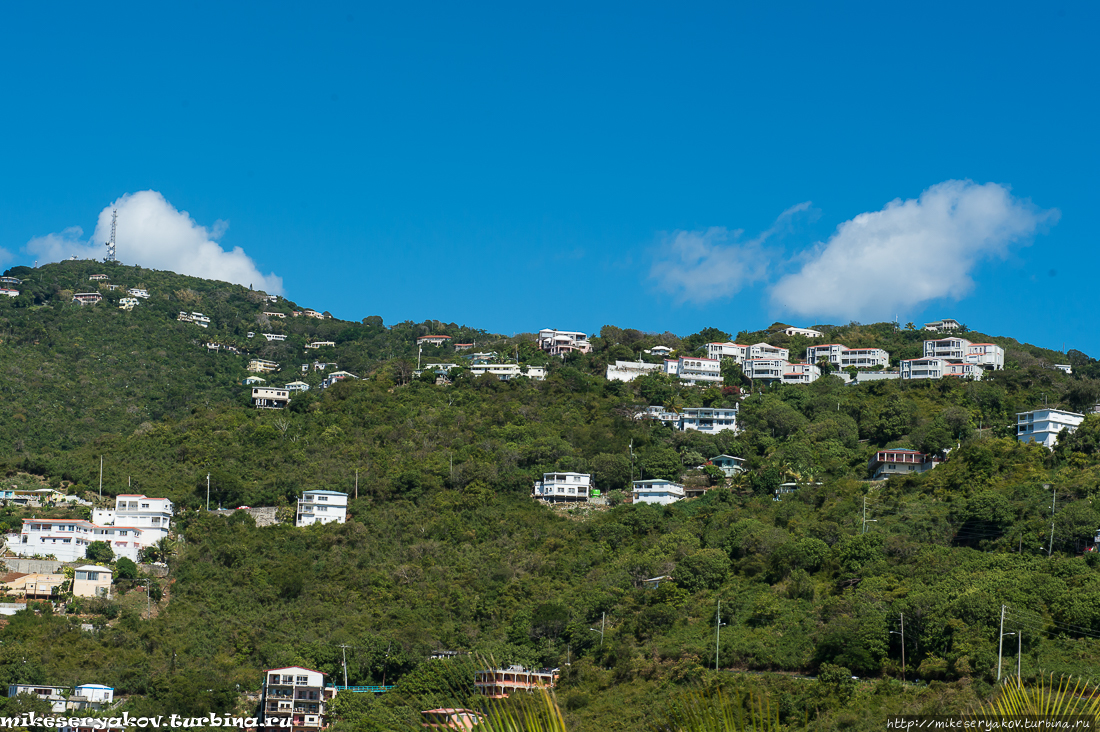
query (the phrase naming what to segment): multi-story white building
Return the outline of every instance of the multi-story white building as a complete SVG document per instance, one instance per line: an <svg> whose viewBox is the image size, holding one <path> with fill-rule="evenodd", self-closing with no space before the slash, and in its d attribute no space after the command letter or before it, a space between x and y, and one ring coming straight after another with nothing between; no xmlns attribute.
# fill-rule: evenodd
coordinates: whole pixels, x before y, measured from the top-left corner
<svg viewBox="0 0 1100 732"><path fill-rule="evenodd" d="M290 732L310 732L328 727L328 705L338 692L335 686L325 684L324 673L300 667L287 667L265 670L260 708L262 716L268 719L289 720ZM287 729L282 721L276 724L281 729Z"/></svg>
<svg viewBox="0 0 1100 732"><path fill-rule="evenodd" d="M93 509L92 521L98 529L137 530L141 532L137 539L129 538L129 545L138 551L142 548L151 546L169 535L171 519L174 514L174 505L168 498L152 498L139 494L120 494L116 499L115 509ZM123 536L118 536L115 543L123 542Z"/></svg>
<svg viewBox="0 0 1100 732"><path fill-rule="evenodd" d="M0 277L0 285L21 285L23 281L19 278L7 276L2 276L4 277Z"/></svg>
<svg viewBox="0 0 1100 732"><path fill-rule="evenodd" d="M967 340L960 337L949 337L941 339L923 341L923 356L955 360L962 360L966 357L968 347L972 344Z"/></svg>
<svg viewBox="0 0 1100 732"><path fill-rule="evenodd" d="M134 297L145 299L149 298L150 296L149 292L145 289L139 288L131 288L128 290L128 294Z"/></svg>
<svg viewBox="0 0 1100 732"><path fill-rule="evenodd" d="M994 344L986 343L972 343L967 347L966 362L974 364L988 370L1003 370L1005 353L1004 349Z"/></svg>
<svg viewBox="0 0 1100 732"><path fill-rule="evenodd" d="M789 336L794 336L799 335L812 338L817 338L825 336L821 331L810 329L794 327L790 327L783 330L784 333Z"/></svg>
<svg viewBox="0 0 1100 732"><path fill-rule="evenodd" d="M77 293L73 295L73 301L81 305L81 306L89 304L95 305L102 300L102 296L97 292L93 293Z"/></svg>
<svg viewBox="0 0 1100 732"><path fill-rule="evenodd" d="M666 505L685 498L684 485L661 479L633 480L633 503L648 503L662 505Z"/></svg>
<svg viewBox="0 0 1100 732"><path fill-rule="evenodd" d="M119 302L119 309L123 309L129 311L139 304L139 299L132 297L122 297Z"/></svg>
<svg viewBox="0 0 1100 732"><path fill-rule="evenodd" d="M1072 364L1053 364L1054 368L1062 371L1067 374L1072 374Z"/></svg>
<svg viewBox="0 0 1100 732"><path fill-rule="evenodd" d="M748 346L738 344L731 342L714 342L707 344L707 354L710 359L720 360L726 358L730 358L740 365L748 356Z"/></svg>
<svg viewBox="0 0 1100 732"><path fill-rule="evenodd" d="M959 360L952 360L935 357L925 357L917 359L905 359L900 362L900 378L904 380L931 379L938 379L948 376L967 378L968 377L980 381L985 371L978 365Z"/></svg>
<svg viewBox="0 0 1100 732"><path fill-rule="evenodd" d="M266 333L262 333L262 334L268 342L277 341L285 341L287 336L284 334Z"/></svg>
<svg viewBox="0 0 1100 732"><path fill-rule="evenodd" d="M67 698L70 691L69 687L50 686L42 684L11 684L8 688L8 698L13 699L20 695L29 695L47 702L50 706L51 713L61 713L67 711Z"/></svg>
<svg viewBox="0 0 1100 732"><path fill-rule="evenodd" d="M840 355L839 367L844 368L850 367L865 368L888 367L890 356L885 350L878 348L858 348L844 350Z"/></svg>
<svg viewBox="0 0 1100 732"><path fill-rule="evenodd" d="M784 369L782 379L783 383L798 384L805 384L814 382L821 376L820 369L816 364L804 363L794 363L787 365Z"/></svg>
<svg viewBox="0 0 1100 732"><path fill-rule="evenodd" d="M517 363L472 363L467 367L472 375L479 376L485 374L491 374L497 376L500 380L505 381L522 376L539 381L545 380L547 371L544 367L532 366L522 366Z"/></svg>
<svg viewBox="0 0 1100 732"><path fill-rule="evenodd" d="M807 347L805 358L807 362L816 364L823 359L839 367L841 359L841 354L848 349L844 344L822 344L813 346Z"/></svg>
<svg viewBox="0 0 1100 732"><path fill-rule="evenodd" d="M326 378L322 380L321 388L326 389L343 380L354 380L360 378L349 372L342 370L338 370L326 376Z"/></svg>
<svg viewBox="0 0 1100 732"><path fill-rule="evenodd" d="M869 460L868 469L872 476L872 480L884 479L894 475L918 474L934 468L938 463L932 457L914 450L894 448L879 451Z"/></svg>
<svg viewBox="0 0 1100 732"><path fill-rule="evenodd" d="M18 290L4 287L0 287L0 295L12 297L16 297L20 294Z"/></svg>
<svg viewBox="0 0 1100 732"><path fill-rule="evenodd" d="M519 665L512 666L475 671L475 688L480 695L500 699L521 691L530 693L537 690L554 688L559 677L559 668L529 669Z"/></svg>
<svg viewBox="0 0 1100 732"><path fill-rule="evenodd" d="M348 497L346 493L324 490L306 490L298 501L296 523L298 527L308 526L317 523L323 524L332 523L345 523Z"/></svg>
<svg viewBox="0 0 1100 732"><path fill-rule="evenodd" d="M947 332L959 330L961 326L955 319L945 319L924 324L923 330L938 332Z"/></svg>
<svg viewBox="0 0 1100 732"><path fill-rule="evenodd" d="M744 375L751 379L772 382L781 381L789 364L787 360L776 358L749 358L742 365Z"/></svg>
<svg viewBox="0 0 1100 732"><path fill-rule="evenodd" d="M1052 408L1044 408L1017 414L1017 437L1020 442L1035 442L1049 449L1053 449L1059 435L1063 429L1070 433L1074 432L1084 419L1085 415Z"/></svg>
<svg viewBox="0 0 1100 732"><path fill-rule="evenodd" d="M451 336L441 335L426 335L417 338L417 345L419 346L430 345L437 346L446 344L452 340Z"/></svg>
<svg viewBox="0 0 1100 732"><path fill-rule="evenodd" d="M192 312L180 311L178 315L177 320L181 322L191 322L204 328L208 327L211 321L210 318L199 312Z"/></svg>
<svg viewBox="0 0 1100 732"><path fill-rule="evenodd" d="M287 391L294 392L303 392L307 391L311 388L308 383L296 380L285 385L284 387Z"/></svg>
<svg viewBox="0 0 1100 732"><path fill-rule="evenodd" d="M621 361L617 360L614 365L608 364L606 375L607 380L616 380L629 382L642 375L655 372L662 369L662 364L655 364L638 361Z"/></svg>
<svg viewBox="0 0 1100 732"><path fill-rule="evenodd" d="M709 358L687 357L682 357L678 359L665 359L664 364L664 372L669 375L676 376L691 385L702 383L722 383L721 361Z"/></svg>
<svg viewBox="0 0 1100 732"><path fill-rule="evenodd" d="M789 349L774 346L764 342L761 342L748 347L747 359L780 359L785 361L789 361Z"/></svg>
<svg viewBox="0 0 1100 732"><path fill-rule="evenodd" d="M561 331L554 329L542 329L538 335L538 347L552 355L562 356L571 352L590 353L592 349L587 334L583 332Z"/></svg>
<svg viewBox="0 0 1100 732"><path fill-rule="evenodd" d="M24 519L21 534L9 541L9 549L19 556L47 555L52 554L60 561L67 563L85 558L87 546L94 541L107 542L117 556L124 556L137 563L141 550L169 535L173 506L170 500L139 495L121 495L116 498L116 509L93 509L92 521L67 519Z"/></svg>
<svg viewBox="0 0 1100 732"><path fill-rule="evenodd" d="M554 472L552 473L544 473L543 480L534 482L533 496L553 502L564 501L584 501L588 499L591 486L591 474L567 472Z"/></svg>
<svg viewBox="0 0 1100 732"><path fill-rule="evenodd" d="M252 392L252 402L254 407L264 409L283 409L289 405L290 397L290 391L287 389L283 389L263 387L253 387Z"/></svg>
<svg viewBox="0 0 1100 732"><path fill-rule="evenodd" d="M669 411L660 406L649 406L642 412L635 414L635 419L648 419L658 421L680 431L694 430L712 434L730 430L735 431L739 430L737 423L738 407L710 407L684 408L677 412Z"/></svg>
<svg viewBox="0 0 1100 732"><path fill-rule="evenodd" d="M109 281L109 276L105 274L96 274L90 276L89 279L91 281Z"/></svg>

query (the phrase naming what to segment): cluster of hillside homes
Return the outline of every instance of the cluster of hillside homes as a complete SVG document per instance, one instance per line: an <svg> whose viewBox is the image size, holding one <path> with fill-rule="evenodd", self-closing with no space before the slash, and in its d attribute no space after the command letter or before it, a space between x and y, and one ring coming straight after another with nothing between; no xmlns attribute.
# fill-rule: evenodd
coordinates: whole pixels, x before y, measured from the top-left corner
<svg viewBox="0 0 1100 732"><path fill-rule="evenodd" d="M801 361L791 361L789 349L762 342L750 345L727 342L706 343L707 357L683 356L658 363L635 361L618 361L607 367L607 379L629 381L647 373L664 373L692 385L721 384L721 363L728 359L739 365L744 375L755 382L801 384L812 383L823 376L821 365L824 361L837 370L830 374L852 384L885 379L938 379L946 377L965 377L980 379L985 370L1004 368L1004 349L992 343L973 343L963 337L949 336L924 341L924 352L921 358L900 360L898 370L889 370L891 355L881 348L850 348L843 344L834 343L809 346ZM925 331L953 331L960 327L956 321L949 319L926 324ZM812 338L823 338L824 334L817 330L791 327L783 331L789 335L800 335ZM854 376L842 370L850 367L861 369Z"/></svg>

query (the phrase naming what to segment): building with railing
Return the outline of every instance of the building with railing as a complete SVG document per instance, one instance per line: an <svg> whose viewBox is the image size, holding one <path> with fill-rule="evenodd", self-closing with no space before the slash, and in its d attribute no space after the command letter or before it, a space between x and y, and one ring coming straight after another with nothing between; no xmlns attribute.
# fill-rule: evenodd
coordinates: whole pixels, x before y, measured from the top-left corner
<svg viewBox="0 0 1100 732"><path fill-rule="evenodd" d="M544 473L543 480L534 482L533 497L547 500L552 502L565 501L587 501L591 487L591 475L584 473L562 472L554 472L552 473Z"/></svg>
<svg viewBox="0 0 1100 732"><path fill-rule="evenodd" d="M947 332L959 330L961 326L959 322L953 319L943 319L943 320L931 322L924 325L923 330L937 332Z"/></svg>
<svg viewBox="0 0 1100 732"><path fill-rule="evenodd" d="M719 360L726 358L733 359L736 363L741 364L748 356L748 352L749 346L739 344L731 342L713 342L707 344L707 354L709 358Z"/></svg>
<svg viewBox="0 0 1100 732"><path fill-rule="evenodd" d="M789 327L781 331L789 336L802 336L812 338L825 337L823 332L812 329L793 327Z"/></svg>
<svg viewBox="0 0 1100 732"><path fill-rule="evenodd" d="M593 348L588 340L588 335L583 332L561 331L554 329L542 329L538 335L538 347L551 355L563 356L571 352L590 353Z"/></svg>
<svg viewBox="0 0 1100 732"><path fill-rule="evenodd" d="M931 469L939 463L930 456L915 450L896 448L878 451L868 462L868 468L873 480L885 479L893 475L919 474Z"/></svg>
<svg viewBox="0 0 1100 732"><path fill-rule="evenodd" d="M283 409L289 405L290 397L290 391L287 389L282 389L266 387L252 387L252 403L254 407L261 409Z"/></svg>
<svg viewBox="0 0 1100 732"><path fill-rule="evenodd" d="M475 672L475 686L479 694L493 698L505 698L514 693L554 688L560 673L559 668L528 669L519 665L512 665L506 668L488 669Z"/></svg>
<svg viewBox="0 0 1100 732"><path fill-rule="evenodd" d="M1071 434L1082 424L1085 415L1053 408L1043 408L1017 414L1017 438L1021 443L1034 442L1050 449L1054 447L1060 433L1064 430Z"/></svg>
<svg viewBox="0 0 1100 732"><path fill-rule="evenodd" d="M73 295L73 301L81 305L81 306L89 304L95 305L102 300L102 295L97 292L93 293L77 293Z"/></svg>
<svg viewBox="0 0 1100 732"><path fill-rule="evenodd" d="M661 505L666 505L685 498L685 490L682 484L662 479L633 480L632 498L634 503L649 503Z"/></svg>
<svg viewBox="0 0 1100 732"><path fill-rule="evenodd" d="M270 720L278 720L277 725L280 729L289 729L293 732L304 732L328 728L328 705L338 692L335 686L326 686L324 681L325 673L300 667L286 667L265 671L260 706L262 716ZM269 722L268 727L277 726Z"/></svg>
<svg viewBox="0 0 1100 732"><path fill-rule="evenodd" d="M250 359L247 369L249 372L258 373L271 372L278 371L280 367L278 363L273 361L258 358Z"/></svg>
<svg viewBox="0 0 1100 732"><path fill-rule="evenodd" d="M615 380L629 382L640 376L651 373L654 373L662 369L662 364L648 363L640 361L624 361L618 360L613 364L607 365L606 378L608 381Z"/></svg>
<svg viewBox="0 0 1100 732"><path fill-rule="evenodd" d="M694 357L682 357L678 359L664 359L663 373L673 376L678 376L680 380L692 385L701 384L720 384L723 380L721 373L721 362L715 359Z"/></svg>
<svg viewBox="0 0 1100 732"><path fill-rule="evenodd" d="M330 523L345 523L348 498L346 493L324 490L306 490L298 502L296 520L295 525L299 527L307 526L317 523L323 524Z"/></svg>

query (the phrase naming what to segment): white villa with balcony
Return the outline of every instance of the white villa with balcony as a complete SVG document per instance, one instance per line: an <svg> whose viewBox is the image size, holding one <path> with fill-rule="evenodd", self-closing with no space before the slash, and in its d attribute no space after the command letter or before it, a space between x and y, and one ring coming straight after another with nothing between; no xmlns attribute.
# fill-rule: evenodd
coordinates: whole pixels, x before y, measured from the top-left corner
<svg viewBox="0 0 1100 732"><path fill-rule="evenodd" d="M744 472L745 459L729 455L724 454L713 457L707 463L720 469L727 478Z"/></svg>
<svg viewBox="0 0 1100 732"><path fill-rule="evenodd" d="M275 726L295 732L310 732L328 727L328 705L337 693L336 686L325 685L325 673L301 667L286 667L265 671L260 707L262 716L270 720L269 727Z"/></svg>
<svg viewBox="0 0 1100 732"><path fill-rule="evenodd" d="M710 359L720 360L726 358L730 358L740 365L748 356L748 352L749 346L739 344L731 342L713 342L707 344L707 354Z"/></svg>
<svg viewBox="0 0 1100 732"><path fill-rule="evenodd" d="M771 345L767 343L761 342L750 346L749 345L747 358L752 359L781 359L785 361L789 361L790 353L788 349Z"/></svg>
<svg viewBox="0 0 1100 732"><path fill-rule="evenodd" d="M522 366L517 363L472 363L467 367L471 374L477 376L485 374L492 374L504 382L524 375L532 380L541 381L545 380L547 372L545 367L533 366Z"/></svg>
<svg viewBox="0 0 1100 732"><path fill-rule="evenodd" d="M273 361L256 358L250 360L247 369L250 372L256 373L273 372L279 370L279 364Z"/></svg>
<svg viewBox="0 0 1100 732"><path fill-rule="evenodd" d="M348 498L346 493L324 490L308 490L303 492L302 498L298 501L296 521L296 526L302 527L314 524L345 523Z"/></svg>
<svg viewBox="0 0 1100 732"><path fill-rule="evenodd" d="M632 495L634 503L648 503L662 505L666 505L685 498L684 485L661 479L634 480Z"/></svg>
<svg viewBox="0 0 1100 732"><path fill-rule="evenodd" d="M931 322L924 325L923 330L937 332L949 332L958 330L962 327L959 322L953 319L943 319L943 320Z"/></svg>
<svg viewBox="0 0 1100 732"><path fill-rule="evenodd" d="M252 400L253 406L259 409L283 409L289 405L290 397L290 391L285 388L281 389L265 387L252 387Z"/></svg>
<svg viewBox="0 0 1100 732"><path fill-rule="evenodd" d="M972 378L980 381L984 373L984 369L975 364L959 360L952 360L936 357L925 357L917 359L905 359L900 362L900 376L901 380L937 379L948 377Z"/></svg>
<svg viewBox="0 0 1100 732"><path fill-rule="evenodd" d="M73 302L79 303L82 306L88 304L96 304L102 300L102 296L97 292L92 293L77 293L73 295Z"/></svg>
<svg viewBox="0 0 1100 732"><path fill-rule="evenodd" d="M720 361L708 358L688 357L682 357L678 359L664 359L664 373L677 377L691 385L699 384L716 383L720 384L722 380Z"/></svg>
<svg viewBox="0 0 1100 732"><path fill-rule="evenodd" d="M823 359L840 368L852 366L859 368L885 367L889 365L889 355L885 350L877 348L863 348L851 349L842 344L823 344L825 345L807 347L806 360L810 363L816 364Z"/></svg>
<svg viewBox="0 0 1100 732"><path fill-rule="evenodd" d="M145 289L141 288L130 288L127 293L132 296L137 298L148 299L150 296L149 292Z"/></svg>
<svg viewBox="0 0 1100 732"><path fill-rule="evenodd" d="M552 473L544 473L543 480L534 482L533 496L552 502L565 501L587 501L591 487L591 474L567 472L554 472Z"/></svg>
<svg viewBox="0 0 1100 732"><path fill-rule="evenodd" d="M781 381L786 369L790 365L786 359L774 358L756 358L746 360L742 366L744 375L753 380L760 380L772 382Z"/></svg>
<svg viewBox="0 0 1100 732"><path fill-rule="evenodd" d="M820 369L816 364L808 363L790 363L784 368L782 379L783 383L796 384L807 384L816 381L821 375Z"/></svg>
<svg viewBox="0 0 1100 732"><path fill-rule="evenodd" d="M1017 414L1017 438L1021 443L1034 442L1040 444L1049 449L1053 449L1062 430L1066 430L1070 433L1074 432L1084 419L1084 415L1054 408L1045 408Z"/></svg>
<svg viewBox="0 0 1100 732"><path fill-rule="evenodd" d="M551 355L563 356L567 353L574 352L589 353L593 350L587 334L583 332L561 331L554 329L542 329L538 335L538 347Z"/></svg>
<svg viewBox="0 0 1100 732"><path fill-rule="evenodd" d="M451 336L441 335L427 335L418 337L416 342L418 346L430 345L437 346L446 344L452 340Z"/></svg>
<svg viewBox="0 0 1100 732"><path fill-rule="evenodd" d="M702 407L684 408L677 412L669 411L660 406L651 406L635 415L635 419L648 419L658 421L681 431L693 430L711 434L715 434L725 431L738 431L737 419L738 407Z"/></svg>
<svg viewBox="0 0 1100 732"><path fill-rule="evenodd" d="M285 341L287 336L284 334L266 333L262 333L262 334L268 342L277 341Z"/></svg>

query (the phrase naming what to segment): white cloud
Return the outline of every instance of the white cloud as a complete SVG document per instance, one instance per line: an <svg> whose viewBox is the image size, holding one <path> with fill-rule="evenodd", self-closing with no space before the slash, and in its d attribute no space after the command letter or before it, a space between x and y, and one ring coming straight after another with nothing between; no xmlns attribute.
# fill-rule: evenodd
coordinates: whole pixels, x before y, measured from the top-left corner
<svg viewBox="0 0 1100 732"><path fill-rule="evenodd" d="M227 230L229 223L218 219L209 229L198 224L184 211L178 211L158 192L149 190L123 196L99 213L95 231L90 241L82 240L83 232L79 227L72 227L58 233L32 239L26 246L26 251L44 261L57 261L71 257L101 259L107 254L103 243L110 238L112 211L118 209L118 222L116 240L118 260L127 263L245 285L274 294L283 294L282 278L272 273L265 275L260 272L251 258L238 246L227 252L217 241Z"/></svg>
<svg viewBox="0 0 1100 732"><path fill-rule="evenodd" d="M1011 244L1025 242L1045 225L1058 221L1058 210L1039 210L1030 201L1014 198L1006 187L992 183L978 185L971 181L949 180L926 189L918 199L892 201L880 211L864 213L838 226L832 237L814 250L800 272L783 277L772 289L773 302L798 315L837 316L865 320L882 319L936 298L960 299L974 289L970 273L981 259L1006 256Z"/></svg>
<svg viewBox="0 0 1100 732"><path fill-rule="evenodd" d="M764 247L766 240L787 228L794 215L809 209L811 203L805 202L790 208L781 214L770 228L751 240L741 242L742 230L730 231L723 227L712 227L703 231L677 231L667 237L650 272L650 277L656 280L661 289L674 295L678 301L704 304L712 300L734 295L746 286L766 278L769 256Z"/></svg>

